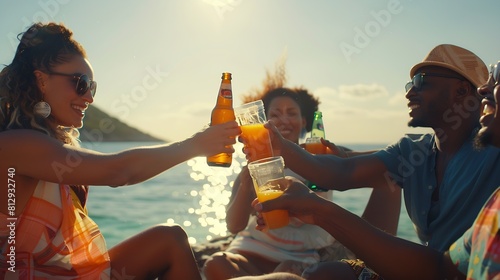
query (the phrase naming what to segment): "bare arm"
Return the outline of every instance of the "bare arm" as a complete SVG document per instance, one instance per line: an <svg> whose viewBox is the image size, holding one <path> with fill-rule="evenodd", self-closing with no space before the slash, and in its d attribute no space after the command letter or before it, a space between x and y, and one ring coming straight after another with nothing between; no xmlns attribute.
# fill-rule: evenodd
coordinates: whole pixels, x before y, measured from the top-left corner
<svg viewBox="0 0 500 280"><path fill-rule="evenodd" d="M275 209L287 209L291 216L295 216L307 223L315 224L323 228L353 252L369 266L379 273L386 279L461 279L465 278L452 263L448 255L443 254L428 247L395 237L374 227L359 217L335 204L316 195L296 179L292 179L291 184L281 197L255 205L255 210L264 212Z"/></svg>
<svg viewBox="0 0 500 280"><path fill-rule="evenodd" d="M6 168L15 166L17 175L58 183L85 185L102 185L119 186L139 183L152 177L192 157L212 155L221 152L235 152L232 146L235 142L235 136L240 133L236 121L224 124L213 126L199 132L187 139L176 143L136 148L112 154L105 154L64 144L43 134L32 130L13 130L0 133L0 150L1 166Z"/></svg>
<svg viewBox="0 0 500 280"><path fill-rule="evenodd" d="M332 154L333 154L342 158L348 158L360 155L364 155L371 154L379 150L358 151L354 151L346 147L340 146L335 145L334 143L328 140L322 138L321 140L322 144L326 146L327 148L327 153Z"/></svg>
<svg viewBox="0 0 500 280"><path fill-rule="evenodd" d="M378 188L387 188L392 186L386 179L387 170L382 161L372 154L367 154L345 159L332 155L313 155L303 149L298 145L282 137L277 129L270 123L266 123L266 127L271 130L273 137L273 146L277 146L288 167L308 180L313 181L319 185L329 187L335 190L345 190L355 188L369 187Z"/></svg>
<svg viewBox="0 0 500 280"><path fill-rule="evenodd" d="M453 265L450 259L439 252L430 248L402 239L392 236L372 226L353 214L334 204L330 203L329 205L323 204L317 212L326 211L320 216L315 217L316 224L323 228L343 244L355 253L357 257L364 260L368 265L380 274L386 279L409 279L409 275L415 279L464 279L464 277ZM445 272L450 273L443 278Z"/></svg>
<svg viewBox="0 0 500 280"><path fill-rule="evenodd" d="M368 203L361 217L374 226L393 235L397 234L401 205L401 189L397 186L389 188L374 188L371 193ZM373 150L358 152L342 146L338 146L328 140L322 139L322 142L332 154L344 158L348 158L356 156L372 154L378 150Z"/></svg>
<svg viewBox="0 0 500 280"><path fill-rule="evenodd" d="M234 234L244 230L247 226L250 214L254 211L250 204L256 197L252 180L246 165L236 179L234 183L230 200L226 208L226 223L229 231Z"/></svg>
<svg viewBox="0 0 500 280"><path fill-rule="evenodd" d="M397 235L397 232L401 207L401 190L398 186L394 188L379 188L373 189L366 207L361 217L372 225L392 235Z"/></svg>
<svg viewBox="0 0 500 280"><path fill-rule="evenodd" d="M326 230L335 237L343 244L354 252L356 256L364 260L368 265L387 279L409 279L409 275L415 279L444 279L444 272L449 273L445 279L464 279L464 277L453 265L450 259L439 252L428 247L395 237L375 228L355 215L333 204L321 206L324 210L329 209L320 217L315 217L317 224ZM335 216L335 220L330 218ZM359 240L364 240L364 242L359 242Z"/></svg>

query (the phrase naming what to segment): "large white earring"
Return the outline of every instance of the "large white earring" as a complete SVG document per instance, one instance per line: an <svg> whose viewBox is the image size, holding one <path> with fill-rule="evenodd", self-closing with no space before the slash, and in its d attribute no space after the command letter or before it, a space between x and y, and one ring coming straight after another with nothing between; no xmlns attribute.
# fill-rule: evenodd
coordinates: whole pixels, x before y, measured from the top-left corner
<svg viewBox="0 0 500 280"><path fill-rule="evenodd" d="M50 115L51 111L51 107L50 106L47 102L43 101L40 101L36 103L33 110L34 114L35 114L42 117L42 118L46 118Z"/></svg>

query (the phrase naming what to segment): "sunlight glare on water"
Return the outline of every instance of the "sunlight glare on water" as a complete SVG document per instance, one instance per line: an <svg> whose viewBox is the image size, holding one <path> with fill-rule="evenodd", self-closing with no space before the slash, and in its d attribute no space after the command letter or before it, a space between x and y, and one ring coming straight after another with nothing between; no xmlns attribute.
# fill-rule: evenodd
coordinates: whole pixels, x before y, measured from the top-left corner
<svg viewBox="0 0 500 280"><path fill-rule="evenodd" d="M190 178L203 184L201 190L191 190L190 195L199 199L199 208L192 208L188 209L189 213L193 213L198 216L198 221L201 227L206 227L209 233L205 239L211 240L215 237L228 236L225 219L226 215L226 206L229 202L232 188L235 179L242 169L242 164L246 164L245 155L236 146L235 151L240 151L233 154L233 160L231 166L226 168L220 167L212 167L207 165L205 157L198 157L190 160L186 163L190 168ZM193 238L194 239L189 242L193 244L197 241Z"/></svg>

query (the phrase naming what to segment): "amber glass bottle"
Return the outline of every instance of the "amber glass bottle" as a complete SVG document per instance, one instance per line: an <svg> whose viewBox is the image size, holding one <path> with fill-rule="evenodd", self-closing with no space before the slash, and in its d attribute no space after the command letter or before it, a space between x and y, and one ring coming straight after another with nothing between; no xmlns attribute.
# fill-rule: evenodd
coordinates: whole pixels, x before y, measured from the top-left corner
<svg viewBox="0 0 500 280"><path fill-rule="evenodd" d="M219 92L217 98L217 102L213 110L211 116L211 121L210 125L214 125L224 123L230 121L234 121L235 117L233 107L232 89L231 80L231 73L224 72L222 75L222 80L220 85ZM228 167L231 166L232 160L232 154L228 153L222 153L213 156L207 157L207 164L210 166Z"/></svg>

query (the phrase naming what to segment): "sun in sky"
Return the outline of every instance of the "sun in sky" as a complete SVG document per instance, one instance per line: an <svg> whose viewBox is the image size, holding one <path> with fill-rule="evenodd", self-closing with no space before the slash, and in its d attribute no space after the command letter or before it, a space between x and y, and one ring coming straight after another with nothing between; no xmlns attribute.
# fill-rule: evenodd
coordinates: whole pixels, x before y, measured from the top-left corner
<svg viewBox="0 0 500 280"><path fill-rule="evenodd" d="M478 2L464 1L431 1L393 0L375 1L227 0L158 0L107 2L91 0L85 2L56 0L31 2L11 1L2 4L0 34L2 33L0 62L6 65L11 62L17 43L16 36L34 21L49 21L62 22L72 29L76 39L85 47L100 87L93 105L130 125L160 138L173 141L187 138L209 123L211 110L214 106L222 72L232 72L234 106L239 105L243 95L261 84L266 72L286 50L288 86L303 86L320 98L325 127L329 139L338 144L361 143L393 143L406 133L427 132L427 129L407 128L408 112L403 85L409 80L409 69L424 58L435 45L446 43L455 44L473 51L488 64L499 60L498 36L485 36L495 23L500 2L492 0Z"/></svg>

